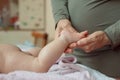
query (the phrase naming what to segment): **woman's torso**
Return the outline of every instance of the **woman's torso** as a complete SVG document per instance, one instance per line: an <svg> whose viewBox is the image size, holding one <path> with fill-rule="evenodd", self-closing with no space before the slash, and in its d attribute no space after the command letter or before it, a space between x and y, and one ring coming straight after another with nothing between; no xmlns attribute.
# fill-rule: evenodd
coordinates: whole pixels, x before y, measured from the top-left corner
<svg viewBox="0 0 120 80"><path fill-rule="evenodd" d="M68 0L68 8L70 16L70 17L72 24L75 28L77 30L80 32L80 31L87 30L91 33L98 30L103 30L105 29L119 20L120 20L120 0ZM98 70L101 72L110 76L116 77L120 77L120 69L119 71L120 63L119 65L120 59L120 50L119 46L116 50L112 50L111 47L107 46L105 46L105 47L92 52L88 54L83 51L79 49L75 49L74 53L72 54L74 55L78 58L78 62L82 63L83 64Z"/></svg>
<svg viewBox="0 0 120 80"><path fill-rule="evenodd" d="M97 30L103 30L113 24L120 19L120 0L68 0L68 8L70 15L71 20L73 25L76 29L76 30L80 31L87 30L91 33Z"/></svg>

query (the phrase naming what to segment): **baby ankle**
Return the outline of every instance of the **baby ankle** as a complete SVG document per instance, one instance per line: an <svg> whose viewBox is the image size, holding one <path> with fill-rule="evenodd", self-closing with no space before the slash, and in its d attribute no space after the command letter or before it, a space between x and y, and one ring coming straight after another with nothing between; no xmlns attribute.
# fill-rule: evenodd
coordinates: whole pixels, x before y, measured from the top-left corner
<svg viewBox="0 0 120 80"><path fill-rule="evenodd" d="M61 36L60 37L60 38L64 43L69 44L71 42L63 35Z"/></svg>

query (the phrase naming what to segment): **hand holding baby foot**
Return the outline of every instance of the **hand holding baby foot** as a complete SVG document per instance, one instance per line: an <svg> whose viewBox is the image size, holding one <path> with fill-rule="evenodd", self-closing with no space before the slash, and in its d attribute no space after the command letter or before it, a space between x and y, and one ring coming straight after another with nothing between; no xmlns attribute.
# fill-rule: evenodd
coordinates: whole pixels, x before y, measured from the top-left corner
<svg viewBox="0 0 120 80"><path fill-rule="evenodd" d="M83 49L85 52L90 52L97 49L101 48L106 45L110 45L111 43L107 36L105 32L101 31L97 31L91 34L87 37L82 39L77 42L79 48Z"/></svg>
<svg viewBox="0 0 120 80"><path fill-rule="evenodd" d="M66 50L65 49L65 53L69 53L72 52L73 48L75 48L77 46L77 42L76 41L80 40L82 38L86 37L88 35L88 31L84 31L80 33L76 32L71 32L67 30L62 31L62 34L66 34L64 33L68 34L66 36L68 40L70 43L70 44Z"/></svg>

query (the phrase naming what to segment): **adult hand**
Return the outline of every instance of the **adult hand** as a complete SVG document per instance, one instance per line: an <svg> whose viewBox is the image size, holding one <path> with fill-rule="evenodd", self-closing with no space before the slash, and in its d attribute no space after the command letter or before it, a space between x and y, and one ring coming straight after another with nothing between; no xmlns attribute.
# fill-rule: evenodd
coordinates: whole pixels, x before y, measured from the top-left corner
<svg viewBox="0 0 120 80"><path fill-rule="evenodd" d="M71 32L78 32L71 26L71 22L67 19L63 19L59 21L56 28L55 34L55 38L59 37L62 30L66 28L68 30Z"/></svg>
<svg viewBox="0 0 120 80"><path fill-rule="evenodd" d="M62 30L65 29L70 30L68 31L72 33L77 32L72 26L70 21L66 19L63 19L59 21L57 25L57 27L55 33L55 38L59 37ZM69 53L72 52L73 48L78 44L76 43L71 43L65 51L65 53ZM81 38L85 37L85 36L87 33L87 31L81 33L84 34L79 37Z"/></svg>
<svg viewBox="0 0 120 80"><path fill-rule="evenodd" d="M111 43L107 36L105 32L101 31L97 31L93 33L84 38L80 39L77 43L78 47L82 49L86 52L90 52L99 48L103 47L103 46L111 44Z"/></svg>

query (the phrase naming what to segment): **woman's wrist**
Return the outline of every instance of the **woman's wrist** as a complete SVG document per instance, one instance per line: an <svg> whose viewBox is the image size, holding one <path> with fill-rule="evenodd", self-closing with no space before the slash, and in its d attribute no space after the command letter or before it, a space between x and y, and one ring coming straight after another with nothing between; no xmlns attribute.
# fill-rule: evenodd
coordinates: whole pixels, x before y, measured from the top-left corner
<svg viewBox="0 0 120 80"><path fill-rule="evenodd" d="M108 37L106 33L104 31L104 38L106 45L111 45L111 41Z"/></svg>

